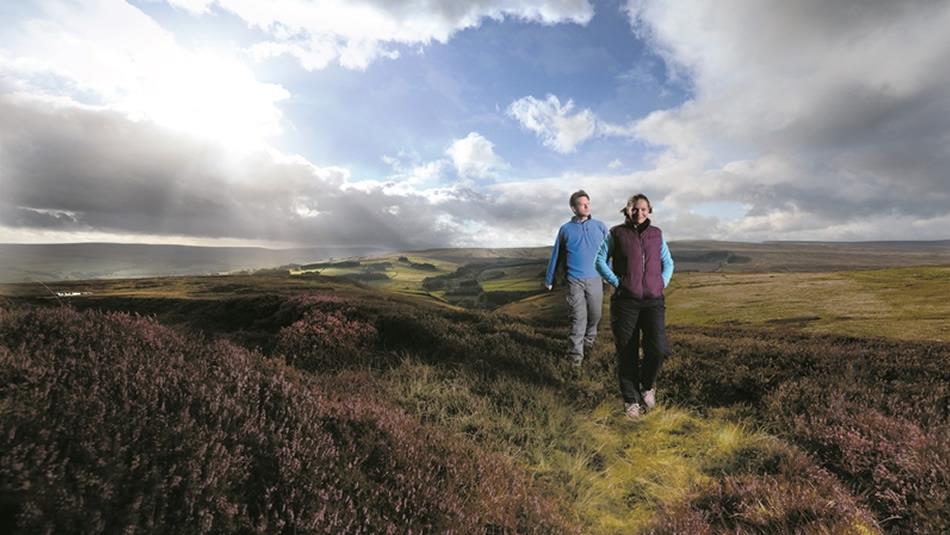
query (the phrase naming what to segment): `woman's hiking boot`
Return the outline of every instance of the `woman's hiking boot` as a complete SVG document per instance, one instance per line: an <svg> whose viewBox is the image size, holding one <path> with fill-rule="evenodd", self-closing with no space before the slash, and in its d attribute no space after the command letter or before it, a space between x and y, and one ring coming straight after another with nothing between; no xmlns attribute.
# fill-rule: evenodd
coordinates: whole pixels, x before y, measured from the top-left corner
<svg viewBox="0 0 950 535"><path fill-rule="evenodd" d="M642 397L646 410L650 410L654 408L656 404L655 399L655 388L642 392Z"/></svg>
<svg viewBox="0 0 950 535"><path fill-rule="evenodd" d="M628 418L633 419L638 419L641 415L641 407L639 403L633 402L626 405L625 413Z"/></svg>

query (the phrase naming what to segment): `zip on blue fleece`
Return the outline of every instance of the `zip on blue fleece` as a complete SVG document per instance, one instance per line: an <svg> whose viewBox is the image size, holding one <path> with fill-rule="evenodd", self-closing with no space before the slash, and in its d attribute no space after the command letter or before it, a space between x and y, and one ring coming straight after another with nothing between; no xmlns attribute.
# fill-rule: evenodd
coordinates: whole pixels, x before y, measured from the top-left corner
<svg viewBox="0 0 950 535"><path fill-rule="evenodd" d="M613 254L613 241L612 236L608 233L600 246L595 260L596 270L608 283L615 287L620 285L619 279L608 264L608 258L612 258ZM669 285L674 269L674 265L672 257L665 238L661 238L661 260L663 285L665 289Z"/></svg>
<svg viewBox="0 0 950 535"><path fill-rule="evenodd" d="M605 237L609 235L609 230L603 222L589 217L582 221L575 217L560 227L552 251L546 274L546 286L552 286L559 256L566 254L567 278L577 280L598 277L598 273L594 266L594 261L599 248Z"/></svg>

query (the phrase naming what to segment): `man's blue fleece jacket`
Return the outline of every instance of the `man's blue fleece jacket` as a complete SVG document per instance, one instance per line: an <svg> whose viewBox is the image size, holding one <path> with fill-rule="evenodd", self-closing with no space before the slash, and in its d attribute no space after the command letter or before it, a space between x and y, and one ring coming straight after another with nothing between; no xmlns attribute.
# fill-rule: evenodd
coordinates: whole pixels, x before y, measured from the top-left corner
<svg viewBox="0 0 950 535"><path fill-rule="evenodd" d="M582 221L575 217L560 227L552 251L546 274L545 284L552 287L559 257L566 254L567 278L576 280L599 277L594 265L597 252L609 232L607 226L599 220L588 218Z"/></svg>

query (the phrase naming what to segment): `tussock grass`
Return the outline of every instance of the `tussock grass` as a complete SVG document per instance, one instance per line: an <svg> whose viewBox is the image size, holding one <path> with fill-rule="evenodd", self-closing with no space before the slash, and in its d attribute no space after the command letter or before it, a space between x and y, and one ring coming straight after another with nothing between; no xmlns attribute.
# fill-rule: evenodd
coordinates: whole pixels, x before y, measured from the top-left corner
<svg viewBox="0 0 950 535"><path fill-rule="evenodd" d="M539 484L561 498L585 533L611 534L648 532L657 528L658 516L663 510L679 508L710 489L724 476L772 472L787 479L795 474L781 464L791 457L817 471L802 454L762 431L742 422L727 410L712 410L706 415L695 410L673 406L659 406L635 422L624 417L620 403L612 399L581 410L556 386L540 387L505 378L490 379L460 368L447 368L420 362L407 355L399 366L389 371L383 380L393 400L424 421L472 438L481 445L508 455L534 475ZM874 532L874 523L848 500L849 512L842 525L862 526ZM815 491L821 497L838 490L830 479ZM782 490L762 493L764 500L781 494Z"/></svg>

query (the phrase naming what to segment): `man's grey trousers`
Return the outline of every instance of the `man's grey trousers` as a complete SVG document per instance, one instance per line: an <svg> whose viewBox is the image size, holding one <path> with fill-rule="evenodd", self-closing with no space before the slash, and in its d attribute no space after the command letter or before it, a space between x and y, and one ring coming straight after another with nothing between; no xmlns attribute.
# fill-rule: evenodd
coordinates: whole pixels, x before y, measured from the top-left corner
<svg viewBox="0 0 950 535"><path fill-rule="evenodd" d="M567 300L571 323L571 329L569 339L569 354L577 362L583 359L585 346L593 346L597 333L597 327L602 316L603 292L603 280L599 277L584 279L569 279L567 287Z"/></svg>

